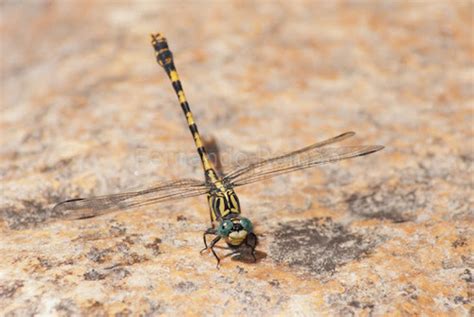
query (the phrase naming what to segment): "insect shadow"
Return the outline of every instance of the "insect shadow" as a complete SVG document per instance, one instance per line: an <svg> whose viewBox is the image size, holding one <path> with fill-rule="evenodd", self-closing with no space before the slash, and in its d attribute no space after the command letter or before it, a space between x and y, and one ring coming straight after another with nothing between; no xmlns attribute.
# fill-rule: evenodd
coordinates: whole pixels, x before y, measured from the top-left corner
<svg viewBox="0 0 474 317"><path fill-rule="evenodd" d="M255 250L255 258L256 260L253 259L250 248L245 248L243 245L241 248L237 249L233 249L228 247L222 246L216 246L217 249L230 251L222 256L221 255L221 260L227 258L231 257L231 260L245 263L249 263L251 264L260 262L260 261L268 256L267 253L257 250Z"/></svg>
<svg viewBox="0 0 474 317"><path fill-rule="evenodd" d="M208 149L208 153L209 157L215 168L218 174L223 175L224 175L224 172L221 157L221 151L219 146L215 138L213 137L209 137L211 138L204 138L203 143L205 148Z"/></svg>

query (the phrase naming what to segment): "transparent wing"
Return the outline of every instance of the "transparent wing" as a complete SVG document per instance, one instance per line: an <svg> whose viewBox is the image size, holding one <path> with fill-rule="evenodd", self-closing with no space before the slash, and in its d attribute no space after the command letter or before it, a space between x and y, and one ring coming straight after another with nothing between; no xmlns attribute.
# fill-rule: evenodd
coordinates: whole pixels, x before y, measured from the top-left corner
<svg viewBox="0 0 474 317"><path fill-rule="evenodd" d="M252 158L252 154L246 154L250 157L238 162L234 163L230 162L229 172L224 174L226 178L235 178L239 176L239 174L244 172L251 167L259 165L261 163L275 159L286 157L299 153L307 151L314 148L317 148L342 141L351 137L355 135L355 132L350 132L346 132L342 134L320 142L311 145L296 151L270 159L258 160L253 157Z"/></svg>
<svg viewBox="0 0 474 317"><path fill-rule="evenodd" d="M318 165L370 154L380 150L385 147L377 145L357 146L328 147L326 146L346 139L356 134L353 132L348 132L332 138L284 155L250 164L246 167L235 170L226 175L224 179L226 183L236 186L244 185L276 176L285 173L311 167Z"/></svg>
<svg viewBox="0 0 474 317"><path fill-rule="evenodd" d="M87 198L79 198L65 201L58 204L52 209L52 218L69 219L81 219L94 217L114 211L149 205L164 201L201 195L205 193L209 190L205 183L201 181L189 179L180 180L160 183L150 188L144 190Z"/></svg>

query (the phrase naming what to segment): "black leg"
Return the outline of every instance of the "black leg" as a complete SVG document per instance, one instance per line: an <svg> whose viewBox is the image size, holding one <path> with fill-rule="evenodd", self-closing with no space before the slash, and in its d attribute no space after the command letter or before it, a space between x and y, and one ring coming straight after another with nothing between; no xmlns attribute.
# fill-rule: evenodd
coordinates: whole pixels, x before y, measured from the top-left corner
<svg viewBox="0 0 474 317"><path fill-rule="evenodd" d="M205 247L200 252L201 254L208 249L208 247L206 237L208 235L216 235L216 230L212 228L208 228L204 233L203 236L203 240Z"/></svg>
<svg viewBox="0 0 474 317"><path fill-rule="evenodd" d="M213 239L209 246L209 247L211 250L211 251L215 257L217 261L217 263L216 268L219 269L220 263L220 259L217 255L214 249L215 244L221 239L221 236L217 236L217 237Z"/></svg>

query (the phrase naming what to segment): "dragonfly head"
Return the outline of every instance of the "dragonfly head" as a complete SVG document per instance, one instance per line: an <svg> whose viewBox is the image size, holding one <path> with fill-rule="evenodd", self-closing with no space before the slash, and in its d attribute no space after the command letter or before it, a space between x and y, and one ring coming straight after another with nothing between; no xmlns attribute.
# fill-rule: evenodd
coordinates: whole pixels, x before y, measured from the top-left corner
<svg viewBox="0 0 474 317"><path fill-rule="evenodd" d="M217 228L217 233L224 238L227 243L231 246L239 246L242 244L250 237L256 241L256 237L253 231L253 226L250 220L246 218L242 217L236 217L224 220L220 222Z"/></svg>

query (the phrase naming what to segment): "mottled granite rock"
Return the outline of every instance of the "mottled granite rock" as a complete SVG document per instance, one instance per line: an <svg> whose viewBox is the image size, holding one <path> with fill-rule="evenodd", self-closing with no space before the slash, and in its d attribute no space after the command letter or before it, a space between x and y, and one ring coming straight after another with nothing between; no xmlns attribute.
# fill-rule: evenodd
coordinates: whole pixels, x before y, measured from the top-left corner
<svg viewBox="0 0 474 317"><path fill-rule="evenodd" d="M0 176L2 180L0 207L0 314L8 316L43 315L198 315L301 316L320 315L463 316L473 315L473 132L472 1L391 2L337 2L321 1L290 3L210 2L118 4L111 1L83 2L34 2L19 4L12 1L1 4L2 73ZM225 169L236 157L263 156L289 151L348 130L359 132L353 143L385 144L385 151L366 157L277 178L238 190L245 215L254 220L260 241L257 264L250 263L244 258L226 258L219 271L211 254L199 255L203 231L208 225L208 211L204 196L80 221L49 221L53 204L67 198L118 192L167 179L202 176L184 120L164 72L155 63L148 33L160 31L167 35L201 133L217 142Z"/></svg>

